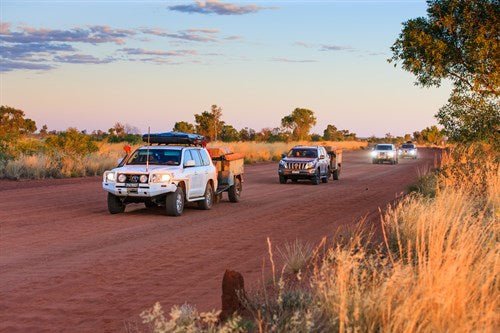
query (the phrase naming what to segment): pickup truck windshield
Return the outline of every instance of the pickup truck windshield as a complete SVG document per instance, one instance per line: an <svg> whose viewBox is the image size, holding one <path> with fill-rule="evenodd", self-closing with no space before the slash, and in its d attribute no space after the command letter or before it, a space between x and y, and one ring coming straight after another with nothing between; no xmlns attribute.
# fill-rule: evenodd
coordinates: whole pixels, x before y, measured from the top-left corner
<svg viewBox="0 0 500 333"><path fill-rule="evenodd" d="M376 145L375 150L392 150L392 146L390 145Z"/></svg>
<svg viewBox="0 0 500 333"><path fill-rule="evenodd" d="M147 149L140 149L135 151L128 160L127 165L142 165L146 164L147 159L149 159L149 164L154 165L180 165L182 150L158 149L154 149L154 148L149 150L149 156Z"/></svg>
<svg viewBox="0 0 500 333"><path fill-rule="evenodd" d="M412 144L404 144L403 143L402 148L407 149L413 149L416 147Z"/></svg>
<svg viewBox="0 0 500 333"><path fill-rule="evenodd" d="M288 157L307 158L317 158L317 150L315 149L296 148L289 151L291 152L288 153Z"/></svg>

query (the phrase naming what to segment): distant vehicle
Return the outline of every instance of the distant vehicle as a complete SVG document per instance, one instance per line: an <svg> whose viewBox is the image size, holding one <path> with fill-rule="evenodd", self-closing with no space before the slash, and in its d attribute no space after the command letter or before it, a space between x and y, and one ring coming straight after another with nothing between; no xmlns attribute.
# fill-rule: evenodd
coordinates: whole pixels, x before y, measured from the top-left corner
<svg viewBox="0 0 500 333"><path fill-rule="evenodd" d="M331 174L335 180L339 178L342 158L342 150L329 148L328 150L322 146L295 146L287 154L283 154L278 167L278 174L280 183L285 184L290 178L294 183L301 179L311 180L317 186L320 182L327 183Z"/></svg>
<svg viewBox="0 0 500 333"><path fill-rule="evenodd" d="M417 159L418 155L418 153L416 145L412 143L403 143L399 150L399 157L404 158L408 158Z"/></svg>
<svg viewBox="0 0 500 333"><path fill-rule="evenodd" d="M373 164L376 164L386 162L390 162L390 164L397 164L398 162L398 152L396 146L393 144L376 144L371 153L372 161Z"/></svg>
<svg viewBox="0 0 500 333"><path fill-rule="evenodd" d="M170 132L143 136L143 140L157 145L142 146L124 158L117 167L104 173L102 186L108 193L108 211L112 214L123 213L128 203L143 203L149 208L164 206L167 215L178 216L182 214L186 202L197 202L199 207L206 210L210 209L224 191L229 192L230 201L238 201L240 196L243 171L243 157L234 158L232 162L225 163L226 170L223 165L226 156L220 153L217 157L219 166L215 166L209 153L204 147L205 143L203 136L176 132Z"/></svg>

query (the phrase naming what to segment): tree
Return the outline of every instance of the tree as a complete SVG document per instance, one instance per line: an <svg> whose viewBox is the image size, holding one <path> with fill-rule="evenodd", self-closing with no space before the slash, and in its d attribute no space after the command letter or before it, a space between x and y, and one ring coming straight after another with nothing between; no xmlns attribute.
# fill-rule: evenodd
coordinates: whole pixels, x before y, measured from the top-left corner
<svg viewBox="0 0 500 333"><path fill-rule="evenodd" d="M254 141L256 136L256 134L255 130L247 127L241 129L239 133L240 140L243 141Z"/></svg>
<svg viewBox="0 0 500 333"><path fill-rule="evenodd" d="M181 122L176 122L174 126L173 131L188 133L195 133L195 126L185 121L179 121Z"/></svg>
<svg viewBox="0 0 500 333"><path fill-rule="evenodd" d="M393 55L390 61L396 64L401 63L402 67L416 76L416 83L424 87L439 86L444 78L453 82L453 92L446 106L441 109L436 117L448 135L457 141L484 140L494 141L498 136L498 129L500 125L498 104L500 76L500 49L499 45L500 33L500 6L498 0L428 0L427 16L409 20L403 23L403 30L391 48Z"/></svg>
<svg viewBox="0 0 500 333"><path fill-rule="evenodd" d="M109 134L112 135L116 136L121 137L125 136L126 132L125 131L125 125L121 124L120 122L116 122L113 127L108 130Z"/></svg>
<svg viewBox="0 0 500 333"><path fill-rule="evenodd" d="M48 127L45 123L40 130L39 133L42 137L45 137L48 133Z"/></svg>
<svg viewBox="0 0 500 333"><path fill-rule="evenodd" d="M339 141L343 140L343 136L341 132L339 131L335 125L329 124L326 128L323 133L323 139L327 141Z"/></svg>
<svg viewBox="0 0 500 333"><path fill-rule="evenodd" d="M221 120L222 116L222 109L216 105L211 105L211 111L205 111L200 114L195 114L196 131L197 133L205 136L211 140L216 140L221 131L222 127L225 123Z"/></svg>
<svg viewBox="0 0 500 333"><path fill-rule="evenodd" d="M312 110L300 108L296 108L291 114L282 118L281 123L283 127L292 131L292 138L295 140L305 140L309 139L309 133L311 129L316 123L316 118Z"/></svg>
<svg viewBox="0 0 500 333"><path fill-rule="evenodd" d="M409 134L405 134L403 139L404 139L405 142L411 141L411 135Z"/></svg>
<svg viewBox="0 0 500 333"><path fill-rule="evenodd" d="M55 150L71 156L84 156L90 153L98 151L97 145L93 142L91 137L87 135L81 133L75 128L69 128L64 132L62 132L56 135L49 136L46 140L46 146Z"/></svg>
<svg viewBox="0 0 500 333"><path fill-rule="evenodd" d="M25 113L21 110L6 106L0 106L0 159L8 157L14 153L14 149L13 147L16 142L21 136L34 133L37 129L35 121L25 117Z"/></svg>
<svg viewBox="0 0 500 333"><path fill-rule="evenodd" d="M221 140L225 142L232 142L239 141L240 138L239 133L232 125L223 125L221 131L220 136L220 140Z"/></svg>
<svg viewBox="0 0 500 333"><path fill-rule="evenodd" d="M444 138L443 133L441 130L439 130L437 126L434 125L430 127L427 127L421 131L421 135L424 142L432 144L437 144L435 145L441 144Z"/></svg>
<svg viewBox="0 0 500 333"><path fill-rule="evenodd" d="M440 109L436 116L439 122L444 128L446 133L451 140L456 141L484 141L492 143L498 142L499 138L500 124L500 107L497 100L493 98L488 98L458 94L453 94L450 98L447 104Z"/></svg>

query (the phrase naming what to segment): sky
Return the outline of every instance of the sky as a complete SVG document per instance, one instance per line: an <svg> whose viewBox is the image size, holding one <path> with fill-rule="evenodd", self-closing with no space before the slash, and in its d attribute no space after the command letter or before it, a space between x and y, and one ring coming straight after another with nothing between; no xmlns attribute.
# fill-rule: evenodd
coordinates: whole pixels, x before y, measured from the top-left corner
<svg viewBox="0 0 500 333"><path fill-rule="evenodd" d="M451 88L446 82L441 88L422 88L414 85L415 77L386 61L391 55L390 49L401 30L401 22L426 14L425 0L346 1L191 1L93 1L1 0L0 5L0 104L21 109L40 126L46 123L50 129L62 130L71 127L88 130L101 129L106 130L116 122L127 123L145 132L149 126L152 132L170 130L176 121L194 122L194 114L209 110L212 103L223 107L223 119L237 128L249 127L258 130L265 127L278 127L282 118L298 107L313 109L318 120L312 132L321 133L329 123L363 136L403 135L437 123L433 116L447 101Z"/></svg>

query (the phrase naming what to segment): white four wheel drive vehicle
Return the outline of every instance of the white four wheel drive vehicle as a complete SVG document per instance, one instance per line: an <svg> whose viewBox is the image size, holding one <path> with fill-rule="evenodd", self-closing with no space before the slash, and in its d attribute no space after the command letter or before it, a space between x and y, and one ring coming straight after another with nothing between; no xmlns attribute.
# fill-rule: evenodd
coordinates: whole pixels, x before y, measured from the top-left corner
<svg viewBox="0 0 500 333"><path fill-rule="evenodd" d="M371 154L373 164L383 163L384 162L388 162L391 164L398 164L399 160L398 159L398 152L396 146L393 144L387 144L379 144L375 145Z"/></svg>
<svg viewBox="0 0 500 333"><path fill-rule="evenodd" d="M108 209L111 214L123 213L127 203L143 203L149 208L160 206L164 206L167 215L178 216L183 213L185 202L197 202L199 207L206 210L211 209L215 201L219 199L223 192L227 191L232 202L239 201L243 169L243 161L241 157L241 166L238 173L227 171L221 176L221 172L214 165L209 153L202 143L203 136L173 132L142 137L144 139L158 144L140 147L131 154L126 156L117 168L104 173L102 186L108 193Z"/></svg>

